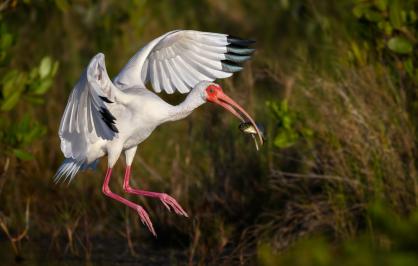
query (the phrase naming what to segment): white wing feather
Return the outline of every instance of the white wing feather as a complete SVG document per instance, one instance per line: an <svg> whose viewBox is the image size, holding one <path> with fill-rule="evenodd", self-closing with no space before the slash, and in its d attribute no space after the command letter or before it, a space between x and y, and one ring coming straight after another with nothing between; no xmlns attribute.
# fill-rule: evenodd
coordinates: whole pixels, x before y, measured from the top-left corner
<svg viewBox="0 0 418 266"><path fill-rule="evenodd" d="M153 40L134 55L118 75L114 81L121 90L134 87L145 88L146 82L150 82L155 92L159 93L163 90L167 93L171 94L178 90L181 93L187 93L198 83L203 80L212 81L216 79L229 77L235 72L239 71L243 68L236 64L248 60L254 49L247 47L253 42L229 36L225 34L203 32L188 30L177 30L165 34Z"/></svg>
<svg viewBox="0 0 418 266"><path fill-rule="evenodd" d="M108 140L113 139L118 132L113 115L109 111L106 104L114 104L117 95L121 98L122 92L117 89L112 83L108 76L105 65L103 54L99 53L90 61L89 65L74 88L70 96L62 118L59 129L59 136L61 140L61 148L66 158L70 158L81 161L83 160L89 145L100 139L104 139Z"/></svg>

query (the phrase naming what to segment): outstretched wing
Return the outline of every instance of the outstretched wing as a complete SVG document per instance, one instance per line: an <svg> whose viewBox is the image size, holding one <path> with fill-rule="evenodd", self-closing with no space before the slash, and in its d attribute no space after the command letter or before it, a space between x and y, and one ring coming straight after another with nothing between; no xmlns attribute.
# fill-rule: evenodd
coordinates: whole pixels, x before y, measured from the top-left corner
<svg viewBox="0 0 418 266"><path fill-rule="evenodd" d="M139 87L144 88L146 83L150 81L155 92L159 93L163 90L170 94L177 90L182 93L186 93L198 83L203 80L212 81L216 79L230 77L233 73L241 70L243 68L238 64L249 60L251 53L255 50L249 47L254 41L240 39L224 34L194 31L190 30L180 30L170 32L153 40L134 55L114 80L117 85L122 89L134 87Z"/></svg>
<svg viewBox="0 0 418 266"><path fill-rule="evenodd" d="M66 158L82 159L89 144L93 143L100 138L108 140L113 139L118 132L115 122L115 118L109 111L106 105L114 103L116 96L122 93L114 86L108 76L105 65L103 53L98 53L90 62L87 68L74 88L70 96L61 121L59 131L59 136L61 140L61 148Z"/></svg>

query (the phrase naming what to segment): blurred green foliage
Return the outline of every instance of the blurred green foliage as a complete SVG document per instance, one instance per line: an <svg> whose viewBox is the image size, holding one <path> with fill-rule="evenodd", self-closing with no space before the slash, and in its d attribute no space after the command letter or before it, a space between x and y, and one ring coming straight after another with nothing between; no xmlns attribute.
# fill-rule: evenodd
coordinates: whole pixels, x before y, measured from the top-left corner
<svg viewBox="0 0 418 266"><path fill-rule="evenodd" d="M417 5L416 1L410 0L384 0L362 1L358 0L354 6L353 13L360 22L364 24L361 34L368 42L368 47L374 47L373 50L377 52L380 57L383 57L386 62L390 63L393 69L401 72L406 72L409 79L418 85L418 55L415 48L417 45L418 36L417 23Z"/></svg>
<svg viewBox="0 0 418 266"><path fill-rule="evenodd" d="M267 244L260 244L258 248L258 258L260 265L271 266L289 265L302 266L322 266L341 265L352 266L387 265L412 266L418 264L418 255L416 251L418 247L418 240L416 236L418 233L418 211L414 211L406 218L398 215L381 203L374 203L369 209L369 213L370 221L373 225L373 231L359 233L355 238L349 239L336 243L324 236L308 237L300 240L291 248L286 252L281 254L276 252Z"/></svg>
<svg viewBox="0 0 418 266"><path fill-rule="evenodd" d="M292 70L288 72L288 79L278 71L279 85L284 86L283 100L267 103L274 116L273 133L274 147L281 149L280 156L291 155L291 159L282 161L273 172L272 194L280 195L277 200L285 200L286 211L271 208L269 218L254 231L266 233L258 243L259 262L265 265L333 265L337 263L343 265L416 265L418 258L414 253L417 241L407 237L416 234L417 183L416 162L416 130L417 74L417 1L376 1L348 1L345 7L353 11L350 19L337 18L319 4L307 5L306 18L313 13L320 32L325 35L318 34L318 45L310 49L314 55L306 54ZM308 237L299 242L293 234L307 234L319 236L315 238ZM279 250L296 240L295 247L286 252ZM380 209L372 204L376 200L380 201ZM293 84L290 90L286 84Z"/></svg>
<svg viewBox="0 0 418 266"><path fill-rule="evenodd" d="M46 56L42 58L38 66L35 66L25 71L20 69L13 64L14 52L12 48L17 41L17 36L11 33L4 18L0 15L0 74L1 78L0 83L1 88L0 92L0 131L1 155L13 155L22 160L28 160L33 159L33 155L26 150L32 142L41 137L45 134L46 128L40 123L33 119L28 112L32 106L44 104L44 95L51 87L59 65L57 61L53 61L50 57ZM18 104L26 106L24 115L19 114L9 115Z"/></svg>
<svg viewBox="0 0 418 266"><path fill-rule="evenodd" d="M303 127L302 122L302 117L295 112L290 109L286 100L282 100L281 102L273 102L267 101L266 106L271 110L274 120L277 121L276 131L274 132L275 136L273 141L275 146L278 148L286 148L290 147L300 140L309 141L312 137L313 132L308 128Z"/></svg>

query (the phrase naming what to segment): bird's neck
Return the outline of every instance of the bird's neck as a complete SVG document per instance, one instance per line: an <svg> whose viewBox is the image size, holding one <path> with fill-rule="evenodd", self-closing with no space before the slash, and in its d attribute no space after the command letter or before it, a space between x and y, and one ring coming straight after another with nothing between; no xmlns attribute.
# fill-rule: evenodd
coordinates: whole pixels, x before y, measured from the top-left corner
<svg viewBox="0 0 418 266"><path fill-rule="evenodd" d="M192 113L195 109L202 105L206 102L202 97L196 94L192 91L186 98L183 102L177 105L172 107L172 109L170 113L170 121L174 121L182 119L186 117Z"/></svg>

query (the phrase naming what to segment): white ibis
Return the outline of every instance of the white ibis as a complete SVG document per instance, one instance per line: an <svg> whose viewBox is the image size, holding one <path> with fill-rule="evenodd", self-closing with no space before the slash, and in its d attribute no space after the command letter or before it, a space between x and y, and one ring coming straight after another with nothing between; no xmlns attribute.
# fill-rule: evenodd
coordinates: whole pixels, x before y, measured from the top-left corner
<svg viewBox="0 0 418 266"><path fill-rule="evenodd" d="M216 79L229 77L243 68L238 64L249 59L254 50L249 46L254 42L223 34L184 30L175 30L167 33L153 40L135 54L112 82L109 78L105 66L104 55L100 53L94 56L70 95L59 128L59 136L61 140L61 149L65 157L55 176L55 181L66 180L71 181L79 170L94 167L100 158L107 155L108 166L102 189L105 195L122 203L137 211L141 220L155 237L156 234L148 214L143 207L128 200L110 190L109 183L113 168L121 153L125 153L126 167L123 186L125 192L159 199L168 210L172 209L175 213L188 217L187 214L174 198L164 193L151 192L130 187L131 165L138 145L148 137L156 127L166 122L179 120L188 116L193 110L207 102L216 103L231 112L242 121L252 123L257 132L261 145L263 141L253 120L238 104L226 95L218 84L211 82ZM145 87L149 82L156 93L164 91L169 94L176 92L189 93L183 102L175 106L168 103Z"/></svg>

